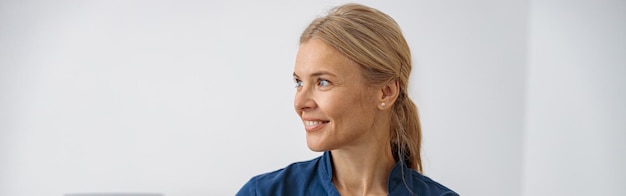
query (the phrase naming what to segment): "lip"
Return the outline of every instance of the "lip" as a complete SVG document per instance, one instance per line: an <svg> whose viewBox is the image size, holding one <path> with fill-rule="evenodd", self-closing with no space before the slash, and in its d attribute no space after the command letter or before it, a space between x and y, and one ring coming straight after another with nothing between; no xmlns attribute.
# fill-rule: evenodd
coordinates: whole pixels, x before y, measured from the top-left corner
<svg viewBox="0 0 626 196"><path fill-rule="evenodd" d="M314 132L321 129L329 123L330 122L326 120L314 119L302 119L305 129L308 132Z"/></svg>

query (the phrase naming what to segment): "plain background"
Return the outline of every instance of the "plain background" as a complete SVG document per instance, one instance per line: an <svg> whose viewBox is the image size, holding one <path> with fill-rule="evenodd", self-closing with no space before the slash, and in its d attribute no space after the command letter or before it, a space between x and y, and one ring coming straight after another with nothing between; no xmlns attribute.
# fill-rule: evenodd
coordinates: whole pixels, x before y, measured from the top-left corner
<svg viewBox="0 0 626 196"><path fill-rule="evenodd" d="M292 162L308 160L320 155L306 148L303 128L293 109L294 86L291 75L300 33L312 19L344 1L202 1L194 0L172 1L87 1L2 0L0 4L0 196L58 195L86 192L152 192L169 196L232 195L252 176L284 167ZM398 21L410 45L415 59L409 93L419 107L424 133L425 174L463 195L622 195L626 194L626 86L626 1L616 0L483 0L469 1L457 0L419 1L357 1L386 12Z"/></svg>

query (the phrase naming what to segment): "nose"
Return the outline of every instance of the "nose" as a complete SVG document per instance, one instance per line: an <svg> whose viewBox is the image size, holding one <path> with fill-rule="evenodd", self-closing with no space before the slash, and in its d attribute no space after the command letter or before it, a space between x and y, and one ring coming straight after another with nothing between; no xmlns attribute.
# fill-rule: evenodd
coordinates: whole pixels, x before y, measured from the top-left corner
<svg viewBox="0 0 626 196"><path fill-rule="evenodd" d="M294 107L297 113L300 114L305 111L310 110L316 107L316 104L313 98L311 90L308 90L311 88L307 88L304 86L299 89L296 92L294 100Z"/></svg>

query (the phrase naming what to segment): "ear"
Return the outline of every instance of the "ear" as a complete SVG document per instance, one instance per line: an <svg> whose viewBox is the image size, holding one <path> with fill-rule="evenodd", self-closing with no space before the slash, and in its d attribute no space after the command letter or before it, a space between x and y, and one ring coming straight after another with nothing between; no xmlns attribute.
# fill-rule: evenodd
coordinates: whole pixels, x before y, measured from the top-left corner
<svg viewBox="0 0 626 196"><path fill-rule="evenodd" d="M392 107L396 100L398 96L400 91L399 82L398 80L394 80L390 82L389 82L385 85L381 87L380 91L380 95L381 95L378 100L379 105L377 107L381 110L386 110L392 108Z"/></svg>

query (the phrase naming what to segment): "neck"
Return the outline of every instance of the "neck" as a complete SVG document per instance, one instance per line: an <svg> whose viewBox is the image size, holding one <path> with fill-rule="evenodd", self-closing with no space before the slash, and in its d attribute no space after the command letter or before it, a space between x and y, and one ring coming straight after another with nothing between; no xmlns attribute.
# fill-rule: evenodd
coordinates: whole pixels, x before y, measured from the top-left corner
<svg viewBox="0 0 626 196"><path fill-rule="evenodd" d="M379 140L366 143L357 147L332 150L331 152L333 164L333 182L338 191L343 195L386 195L387 191L388 177L395 163L388 140Z"/></svg>

